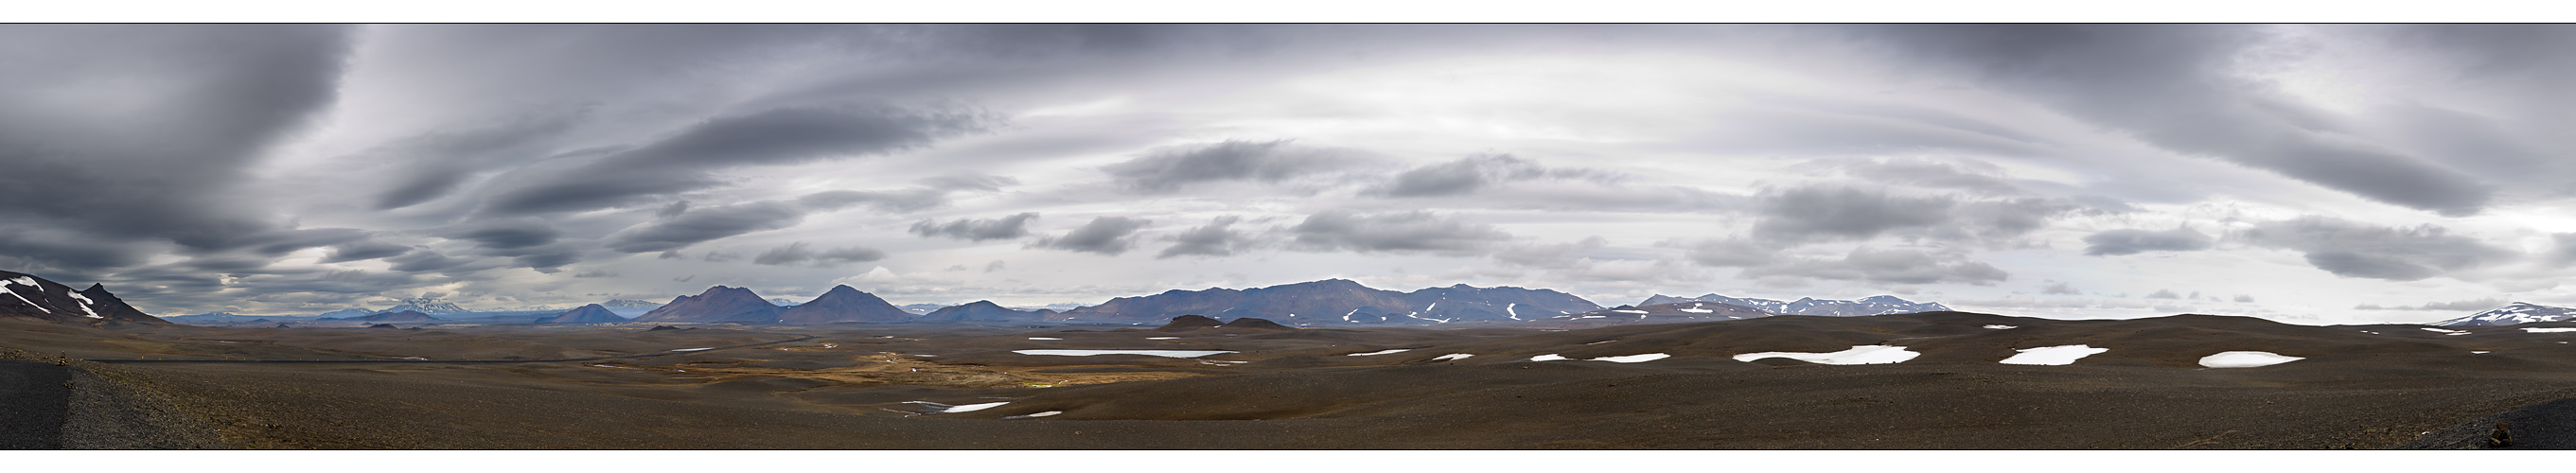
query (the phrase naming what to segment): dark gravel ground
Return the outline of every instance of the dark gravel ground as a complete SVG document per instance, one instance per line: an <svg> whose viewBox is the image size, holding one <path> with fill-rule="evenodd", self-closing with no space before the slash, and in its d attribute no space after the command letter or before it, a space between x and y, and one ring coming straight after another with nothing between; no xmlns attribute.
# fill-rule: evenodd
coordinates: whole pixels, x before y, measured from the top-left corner
<svg viewBox="0 0 2576 473"><path fill-rule="evenodd" d="M55 449L63 447L63 426L68 410L72 378L71 369L49 363L18 360L0 360L0 449Z"/></svg>
<svg viewBox="0 0 2576 473"><path fill-rule="evenodd" d="M2056 321L1973 314L1924 314L1857 318L1792 318L1551 332L1340 329L1257 334L1124 331L802 327L823 337L787 346L667 356L620 364L74 364L59 448L761 449L2364 449L2483 442L2495 421L2513 422L2517 448L2570 448L2557 437L2576 407L2547 403L2576 395L2575 336L2492 329L2458 337L2404 327L2303 327L2235 317L2188 316L2126 321ZM751 330L323 331L156 328L94 333L37 326L0 337L43 353L82 356L422 356L441 358L633 353L776 339L781 332ZM966 371L1039 371L1180 372L1193 377L1051 387L886 384L830 374L859 365ZM1780 360L1737 362L1729 354L1761 351L1826 351L1878 342L1907 346L1925 354L1900 365L1830 366ZM1022 356L1008 350L1035 347L1241 350L1200 359ZM2019 348L2077 343L2114 350L2065 367L1995 364ZM2261 368L2201 369L2195 359L2222 350L2268 350L2309 359ZM1672 358L1630 365L1595 361L1526 362L1540 353L1582 358L1668 352ZM1009 401L986 410L926 415L916 401L961 405ZM1463 361L1432 361L1447 352L1477 354ZM1399 347L1403 353L1349 357Z"/></svg>
<svg viewBox="0 0 2576 473"><path fill-rule="evenodd" d="M2431 433L2392 448L2403 449L2474 450L2494 449L2503 450L2561 450L2576 449L2576 397L2523 406ZM2500 422L2506 424L2508 443L2497 447L2491 440Z"/></svg>

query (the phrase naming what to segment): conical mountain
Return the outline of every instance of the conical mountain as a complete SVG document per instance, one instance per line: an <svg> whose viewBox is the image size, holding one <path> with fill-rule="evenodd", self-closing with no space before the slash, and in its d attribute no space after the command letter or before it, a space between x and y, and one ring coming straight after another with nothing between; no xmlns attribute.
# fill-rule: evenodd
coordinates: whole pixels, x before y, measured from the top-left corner
<svg viewBox="0 0 2576 473"><path fill-rule="evenodd" d="M987 300L980 300L971 303L942 308L923 315L915 320L930 321L1038 321L1043 319L1043 315L1035 311L1024 311L1005 308Z"/></svg>
<svg viewBox="0 0 2576 473"><path fill-rule="evenodd" d="M747 289L722 286L714 286L697 296L682 296L635 319L637 321L700 322L774 322L779 320L780 309Z"/></svg>
<svg viewBox="0 0 2576 473"><path fill-rule="evenodd" d="M165 324L170 322L142 313L111 294L101 285L95 284L86 290L74 290L69 286L22 273L0 271L0 317L28 318L61 323L76 323L94 325L112 325L130 323Z"/></svg>
<svg viewBox="0 0 2576 473"><path fill-rule="evenodd" d="M842 322L894 322L910 320L915 316L875 296L844 285L838 285L815 299L782 311L777 317L780 322L807 324Z"/></svg>
<svg viewBox="0 0 2576 473"><path fill-rule="evenodd" d="M599 323L626 322L626 318L619 316L600 304L589 304L560 314L553 317L538 320L537 323Z"/></svg>

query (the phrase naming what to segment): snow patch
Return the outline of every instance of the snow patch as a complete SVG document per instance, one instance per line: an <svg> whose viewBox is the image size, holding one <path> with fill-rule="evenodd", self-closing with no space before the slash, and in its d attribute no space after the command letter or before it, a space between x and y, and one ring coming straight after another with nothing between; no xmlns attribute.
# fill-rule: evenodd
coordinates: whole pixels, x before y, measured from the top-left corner
<svg viewBox="0 0 2576 473"><path fill-rule="evenodd" d="M2576 332L2576 328L2523 328L2522 330L2531 333L2548 333L2571 332Z"/></svg>
<svg viewBox="0 0 2576 473"><path fill-rule="evenodd" d="M1109 355L1114 354L1129 354L1181 358L1192 358L1224 353L1235 353L1235 351L1205 350L1077 350L1055 349L1038 349L1034 350L1015 350L1014 353L1026 355L1077 356Z"/></svg>
<svg viewBox="0 0 2576 473"><path fill-rule="evenodd" d="M2005 330L2018 328L2017 326L2005 325L1995 324L1997 325L1986 325L1982 328L2000 330Z"/></svg>
<svg viewBox="0 0 2576 473"><path fill-rule="evenodd" d="M1177 339L1181 337L1147 337L1146 340L1166 340Z"/></svg>
<svg viewBox="0 0 2576 473"><path fill-rule="evenodd" d="M1604 361L1620 363L1636 363L1663 359L1671 356L1664 353L1650 353L1634 355L1593 358L1591 361Z"/></svg>
<svg viewBox="0 0 2576 473"><path fill-rule="evenodd" d="M91 306L95 304L93 301L76 291L67 291L67 295L72 298L78 300L81 304L77 306L83 311L86 316L92 318L103 319L104 317L96 313Z"/></svg>
<svg viewBox="0 0 2576 473"><path fill-rule="evenodd" d="M2426 327L2420 329L2440 333L2447 335L2462 335L2470 333L2469 331L2450 330Z"/></svg>
<svg viewBox="0 0 2576 473"><path fill-rule="evenodd" d="M690 352L710 350L714 348L710 347L707 347L705 348L697 348L675 349L669 351L676 352Z"/></svg>
<svg viewBox="0 0 2576 473"><path fill-rule="evenodd" d="M1459 353L1455 353L1433 358L1432 361L1447 361L1465 359L1474 356L1473 354Z"/></svg>
<svg viewBox="0 0 2576 473"><path fill-rule="evenodd" d="M34 278L26 276L22 276L17 278L6 280L7 282L22 285L41 288L41 285Z"/></svg>
<svg viewBox="0 0 2576 473"><path fill-rule="evenodd" d="M1641 310L1612 310L1611 312L1627 313L1632 314L1646 314L1649 312Z"/></svg>
<svg viewBox="0 0 2576 473"><path fill-rule="evenodd" d="M2079 359L2095 354L2107 352L2108 348L2096 348L2081 344L2023 349L2016 349L2018 353L1999 362L2003 364L2022 365L2068 365Z"/></svg>
<svg viewBox="0 0 2576 473"><path fill-rule="evenodd" d="M2207 356L2199 360L2200 365L2210 368L2248 368L2274 365L2304 359L2304 357L2291 357L2263 351L2228 351Z"/></svg>
<svg viewBox="0 0 2576 473"><path fill-rule="evenodd" d="M1706 309L1686 308L1676 309L1683 312L1696 313L1713 313L1715 310Z"/></svg>
<svg viewBox="0 0 2576 473"><path fill-rule="evenodd" d="M1387 350L1377 351L1373 352L1348 354L1347 356L1370 356L1397 353L1407 351L1411 349L1391 349Z"/></svg>
<svg viewBox="0 0 2576 473"><path fill-rule="evenodd" d="M2476 354L2482 354L2491 353L2491 351L2472 351L2469 353Z"/></svg>
<svg viewBox="0 0 2576 473"><path fill-rule="evenodd" d="M1533 357L1528 361L1537 362L1565 360L1569 359L1558 354L1548 354Z"/></svg>
<svg viewBox="0 0 2576 473"><path fill-rule="evenodd" d="M1061 338L1045 337L1028 337L1029 340L1062 340Z"/></svg>
<svg viewBox="0 0 2576 473"><path fill-rule="evenodd" d="M1732 357L1738 361L1747 362L1770 358L1788 358L1815 363L1835 365L1886 364L1898 363L1918 357L1921 353L1911 351L1901 346L1871 345L1859 345L1843 351L1824 353L1778 352L1766 352L1739 354Z"/></svg>
<svg viewBox="0 0 2576 473"><path fill-rule="evenodd" d="M30 306L37 308L45 313L51 313L50 309L48 309L41 305L36 304L22 295L18 294L8 285L0 285L0 292L6 292ZM10 280L10 282L16 282L19 280ZM22 277L21 280L26 279Z"/></svg>
<svg viewBox="0 0 2576 473"><path fill-rule="evenodd" d="M1046 411L1024 415L1003 417L1002 419L1020 419L1044 417L1058 415L1063 413L1063 411L1052 411Z"/></svg>
<svg viewBox="0 0 2576 473"><path fill-rule="evenodd" d="M998 402L962 405L951 406L939 412L941 413L957 413L981 410L1008 404L1010 402Z"/></svg>

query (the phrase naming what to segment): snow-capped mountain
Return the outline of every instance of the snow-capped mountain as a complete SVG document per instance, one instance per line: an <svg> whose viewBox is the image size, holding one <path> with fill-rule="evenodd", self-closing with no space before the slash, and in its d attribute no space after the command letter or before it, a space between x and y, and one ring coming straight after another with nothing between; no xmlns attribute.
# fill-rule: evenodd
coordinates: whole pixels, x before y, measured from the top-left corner
<svg viewBox="0 0 2576 473"><path fill-rule="evenodd" d="M2428 324L2435 326L2501 326L2527 323L2567 321L2576 318L2576 309L2538 305L2522 302L2513 303L2467 316Z"/></svg>
<svg viewBox="0 0 2576 473"><path fill-rule="evenodd" d="M663 304L643 300L629 299L613 299L608 301L598 304L604 308L613 310L618 309L635 309L648 310L662 306Z"/></svg>
<svg viewBox="0 0 2576 473"><path fill-rule="evenodd" d="M1693 298L1682 298L1657 294L1647 299L1640 306L1667 304L1682 302L1707 302L1745 307L1778 314L1828 316L1857 316L1882 315L1954 310L1936 302L1917 303L1889 295L1874 296L1855 300L1828 300L1808 298L1785 302L1776 300L1749 298L1738 298L1714 294L1709 294Z"/></svg>
<svg viewBox="0 0 2576 473"><path fill-rule="evenodd" d="M28 318L60 323L76 323L94 325L107 325L129 323L165 324L170 322L142 313L111 294L101 285L95 284L87 289L76 290L66 285L21 273L0 271L0 317Z"/></svg>
<svg viewBox="0 0 2576 473"><path fill-rule="evenodd" d="M434 315L460 314L471 312L452 303L427 301L411 301L400 305L376 311L373 313L388 313L410 311Z"/></svg>

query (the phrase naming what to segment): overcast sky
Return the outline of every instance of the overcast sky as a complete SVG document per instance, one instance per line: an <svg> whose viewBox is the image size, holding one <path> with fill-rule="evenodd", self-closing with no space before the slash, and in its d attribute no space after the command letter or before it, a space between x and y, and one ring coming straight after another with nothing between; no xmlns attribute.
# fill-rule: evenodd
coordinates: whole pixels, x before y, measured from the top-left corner
<svg viewBox="0 0 2576 473"><path fill-rule="evenodd" d="M843 283L899 303L1087 304L1170 289L1241 288L1341 277L1396 291L1455 284L1554 288L1614 306L1655 294L1851 298L1887 293L1974 311L2071 319L2229 313L2307 324L2436 321L2510 301L2576 305L2576 185L2576 27L2361 26L45 26L0 26L0 268L80 285L99 281L150 313L309 313L426 297L484 309L574 305L614 298L666 299L720 284L801 300Z"/></svg>

